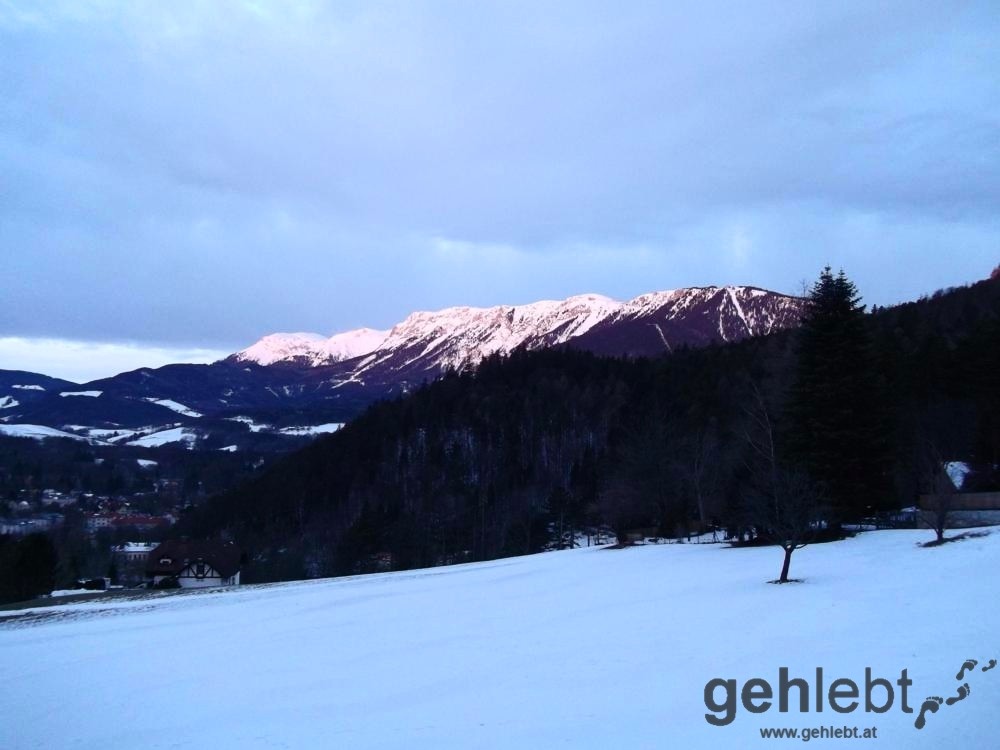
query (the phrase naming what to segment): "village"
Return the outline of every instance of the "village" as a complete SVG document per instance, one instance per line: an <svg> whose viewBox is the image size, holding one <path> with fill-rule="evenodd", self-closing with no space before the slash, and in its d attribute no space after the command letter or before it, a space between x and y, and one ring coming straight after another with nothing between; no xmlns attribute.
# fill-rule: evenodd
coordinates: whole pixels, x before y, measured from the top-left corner
<svg viewBox="0 0 1000 750"><path fill-rule="evenodd" d="M47 489L17 491L14 498L0 505L0 536L15 544L44 538L58 554L51 596L59 597L136 589L199 588L240 584L241 554L234 544L217 541L191 541L173 536L172 530L182 515L190 509L190 501L183 499L176 480L156 480L151 491L115 494ZM36 587L30 595L38 595Z"/></svg>

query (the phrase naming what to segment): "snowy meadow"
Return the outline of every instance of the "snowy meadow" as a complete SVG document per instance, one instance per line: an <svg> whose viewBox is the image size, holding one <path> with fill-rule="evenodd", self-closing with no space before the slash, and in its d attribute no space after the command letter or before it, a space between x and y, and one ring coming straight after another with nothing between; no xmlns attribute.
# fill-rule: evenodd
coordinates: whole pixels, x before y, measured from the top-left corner
<svg viewBox="0 0 1000 750"><path fill-rule="evenodd" d="M794 573L803 583L770 586L781 560L779 549L676 544L622 549L589 548L442 568L131 600L107 600L4 613L0 621L0 652L5 688L0 695L0 744L5 748L609 748L751 748L803 739L763 740L760 729L877 728L877 740L814 739L827 747L855 743L883 748L996 747L1000 671L983 671L1000 653L1000 617L996 573L1000 565L1000 533L994 532L933 548L920 547L928 531L868 532L844 541L809 547L796 554ZM710 724L705 686L713 680L735 680L738 690L757 677L777 689L781 667L813 688L816 669L861 685L860 707L851 713L836 713L825 700L822 713L800 713L794 688L789 711L750 712L740 701L726 726ZM894 682L907 669L909 713L904 712L897 687L893 707L881 714L865 711L865 669ZM943 699L922 730L913 726L928 695ZM711 697L721 709L726 690L719 687ZM966 658L977 663L955 679ZM969 695L954 701L964 683Z"/></svg>

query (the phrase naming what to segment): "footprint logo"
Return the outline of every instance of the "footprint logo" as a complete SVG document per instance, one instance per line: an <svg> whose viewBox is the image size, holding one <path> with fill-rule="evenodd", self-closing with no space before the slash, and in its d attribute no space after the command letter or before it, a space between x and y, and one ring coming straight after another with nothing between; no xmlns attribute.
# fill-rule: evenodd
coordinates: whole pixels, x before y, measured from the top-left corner
<svg viewBox="0 0 1000 750"><path fill-rule="evenodd" d="M971 693L971 687L967 681L958 687L956 695L950 697L946 700L938 696L929 696L922 705L914 726L919 730L925 727L928 714L936 714L942 705L951 706L966 699ZM955 677L957 681L962 682L968 674L973 672L980 663L974 659L966 659ZM988 672L997 666L997 659L992 658L981 668L981 672Z"/></svg>
<svg viewBox="0 0 1000 750"><path fill-rule="evenodd" d="M960 670L956 676L956 680L961 681L965 678L966 673L973 670L978 665L978 661L974 659L967 659L963 664Z"/></svg>
<svg viewBox="0 0 1000 750"><path fill-rule="evenodd" d="M959 687L957 696L951 697L946 700L946 705L950 706L966 698L971 693L971 689L967 683L966 683Z"/></svg>
<svg viewBox="0 0 1000 750"><path fill-rule="evenodd" d="M926 724L926 713L935 714L944 702L943 698L935 696L929 696L924 702L921 707L918 717L915 722L915 726L918 730L923 729Z"/></svg>

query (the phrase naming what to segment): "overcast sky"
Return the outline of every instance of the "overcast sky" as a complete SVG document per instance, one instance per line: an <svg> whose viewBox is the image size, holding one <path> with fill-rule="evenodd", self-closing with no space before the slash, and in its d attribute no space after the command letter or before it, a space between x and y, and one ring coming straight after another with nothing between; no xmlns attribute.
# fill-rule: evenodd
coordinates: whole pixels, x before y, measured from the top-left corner
<svg viewBox="0 0 1000 750"><path fill-rule="evenodd" d="M743 283L792 293L828 263L846 269L870 303L886 304L986 276L1000 258L1000 4L937 2L543 2L262 2L19 2L0 0L0 369L36 369L80 380L175 359L211 359L274 331L333 332L361 326L388 327L415 309L526 302L592 291L619 298L688 285Z"/></svg>

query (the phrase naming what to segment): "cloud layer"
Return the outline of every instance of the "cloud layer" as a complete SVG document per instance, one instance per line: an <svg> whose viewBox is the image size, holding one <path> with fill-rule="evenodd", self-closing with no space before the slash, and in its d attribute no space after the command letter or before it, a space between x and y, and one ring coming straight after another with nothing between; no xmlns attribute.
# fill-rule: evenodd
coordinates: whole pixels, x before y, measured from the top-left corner
<svg viewBox="0 0 1000 750"><path fill-rule="evenodd" d="M139 343L119 342L115 343L76 341L56 339L32 339L16 337L0 337L0 363L10 364L3 369L15 369L40 373L79 383L83 383L143 367L156 367L179 362L210 363L227 356L230 352L200 348L160 347Z"/></svg>
<svg viewBox="0 0 1000 750"><path fill-rule="evenodd" d="M685 285L736 282L792 291L827 263L845 266L871 302L887 303L983 276L1000 260L1000 59L996 3L627 3L625 8L594 2L111 3L74 1L31 4L0 2L0 254L0 336L89 340L129 340L157 346L233 350L272 330L334 330L391 325L411 310L459 304L515 303L592 291L619 297Z"/></svg>

